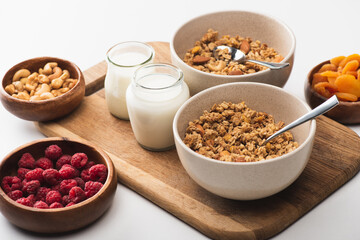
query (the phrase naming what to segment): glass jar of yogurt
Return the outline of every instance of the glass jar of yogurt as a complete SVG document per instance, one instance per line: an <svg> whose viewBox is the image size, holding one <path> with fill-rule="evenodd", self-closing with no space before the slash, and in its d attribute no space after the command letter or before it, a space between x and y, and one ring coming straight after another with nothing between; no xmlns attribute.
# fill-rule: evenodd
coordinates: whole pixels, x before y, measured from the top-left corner
<svg viewBox="0 0 360 240"><path fill-rule="evenodd" d="M180 107L189 97L189 90L187 85L184 81L183 72L175 66L168 64L158 63L160 64L149 64L139 68L134 74L132 81L126 92L126 97L131 126L137 141L143 148L154 151L164 151L174 147L174 140L172 128L173 119L177 111Z"/></svg>
<svg viewBox="0 0 360 240"><path fill-rule="evenodd" d="M111 114L123 120L129 120L129 118L126 103L126 90L130 83L135 70L144 65L153 61L155 53L152 47L145 43L133 41L128 41L117 44L108 50L106 59L108 64L107 72L104 83L106 103Z"/></svg>

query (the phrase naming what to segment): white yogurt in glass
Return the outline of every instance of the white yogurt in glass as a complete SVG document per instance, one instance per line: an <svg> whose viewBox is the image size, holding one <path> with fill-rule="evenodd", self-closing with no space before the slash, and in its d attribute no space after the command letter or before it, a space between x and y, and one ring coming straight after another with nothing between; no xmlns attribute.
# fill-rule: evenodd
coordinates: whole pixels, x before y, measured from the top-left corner
<svg viewBox="0 0 360 240"><path fill-rule="evenodd" d="M147 44L139 42L123 42L111 47L107 54L107 60L108 66L107 73L104 84L106 101L110 113L119 118L125 120L129 120L129 117L126 104L126 90L130 83L134 73L139 67L152 62L155 54L153 48Z"/></svg>
<svg viewBox="0 0 360 240"><path fill-rule="evenodd" d="M175 114L180 107L189 97L189 89L183 79L183 74L181 70L169 64L149 64L138 69L135 73L132 82L127 90L126 97L130 121L136 139L140 145L146 149L154 151L162 151L170 149L174 146L174 140L172 128L172 124Z"/></svg>

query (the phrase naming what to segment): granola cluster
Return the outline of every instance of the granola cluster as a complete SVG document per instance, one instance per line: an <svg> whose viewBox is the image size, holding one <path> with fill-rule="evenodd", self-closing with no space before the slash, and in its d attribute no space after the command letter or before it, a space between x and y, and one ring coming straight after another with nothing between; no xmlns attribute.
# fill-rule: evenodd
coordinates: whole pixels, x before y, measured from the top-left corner
<svg viewBox="0 0 360 240"><path fill-rule="evenodd" d="M187 51L183 60L186 63L192 67L205 72L223 75L240 75L253 73L267 69L268 68L254 63L246 62L242 64L231 61L231 56L227 50L221 50L218 52L219 56L219 60L214 57L213 51L216 46L225 45L239 49L245 53L247 59L251 59L270 62L281 62L284 58L272 48L268 47L266 43L262 43L258 40L254 41L248 37L245 38L240 36L230 37L229 35L225 35L218 39L218 31L214 31L213 29L209 29L201 39L200 41L196 41L195 46Z"/></svg>
<svg viewBox="0 0 360 240"><path fill-rule="evenodd" d="M244 102L236 104L229 102L221 102L223 103L213 105L210 111L205 110L203 114L199 119L189 122L183 142L194 151L207 157L221 161L234 162L253 162L270 159L283 155L292 151L298 147L298 143L294 141L292 134L288 131L264 145L263 144L266 139L284 126L284 122L280 121L276 124L272 115L262 112L258 112L247 107Z"/></svg>

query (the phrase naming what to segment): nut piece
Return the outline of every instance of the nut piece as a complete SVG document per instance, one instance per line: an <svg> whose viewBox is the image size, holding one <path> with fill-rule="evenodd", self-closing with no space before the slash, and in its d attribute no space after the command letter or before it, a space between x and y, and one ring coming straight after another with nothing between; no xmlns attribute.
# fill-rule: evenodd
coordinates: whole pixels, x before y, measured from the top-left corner
<svg viewBox="0 0 360 240"><path fill-rule="evenodd" d="M250 50L250 45L248 41L247 40L243 40L241 44L240 49L244 54L248 54Z"/></svg>
<svg viewBox="0 0 360 240"><path fill-rule="evenodd" d="M51 87L54 89L58 89L62 86L64 81L60 78L55 78L57 79L53 79L51 82Z"/></svg>
<svg viewBox="0 0 360 240"><path fill-rule="evenodd" d="M41 94L40 97L43 101L44 100L54 98L53 94L49 92L45 92Z"/></svg>
<svg viewBox="0 0 360 240"><path fill-rule="evenodd" d="M41 95L41 94L46 92L50 92L50 86L47 84L42 84L39 89L35 92L35 95Z"/></svg>
<svg viewBox="0 0 360 240"><path fill-rule="evenodd" d="M230 72L229 71L229 75L243 75L243 72L240 70L234 70Z"/></svg>
<svg viewBox="0 0 360 240"><path fill-rule="evenodd" d="M214 72L220 71L225 68L227 64L226 63L225 61L220 60L216 62L211 63L213 64L208 64L208 68L212 71L216 71Z"/></svg>
<svg viewBox="0 0 360 240"><path fill-rule="evenodd" d="M42 74L41 73L38 77L39 84L40 83L44 83L49 84L50 82L50 81L46 75Z"/></svg>
<svg viewBox="0 0 360 240"><path fill-rule="evenodd" d="M201 64L205 64L207 62L211 59L210 57L206 57L198 55L193 58L193 63L197 65Z"/></svg>
<svg viewBox="0 0 360 240"><path fill-rule="evenodd" d="M25 100L29 100L30 99L30 95L26 92L28 91L22 91L24 92L19 92L16 97L19 99Z"/></svg>
<svg viewBox="0 0 360 240"><path fill-rule="evenodd" d="M25 69L21 69L17 71L14 75L12 81L13 79L13 82L20 80L20 78L24 78L29 76L31 74L29 70Z"/></svg>
<svg viewBox="0 0 360 240"><path fill-rule="evenodd" d="M15 86L12 84L10 84L6 86L5 89L5 90L8 94L13 95L15 92Z"/></svg>
<svg viewBox="0 0 360 240"><path fill-rule="evenodd" d="M24 86L20 81L16 81L14 82L13 83L13 84L15 87L16 92L22 92L24 90Z"/></svg>
<svg viewBox="0 0 360 240"><path fill-rule="evenodd" d="M50 81L56 78L59 78L62 74L62 69L58 67L54 67L53 70L53 74L49 75L48 77Z"/></svg>
<svg viewBox="0 0 360 240"><path fill-rule="evenodd" d="M40 73L40 69L39 68L39 72L40 74L44 74L48 75L52 73L53 72L53 68L57 67L58 64L55 62L51 62L47 63L44 67L44 68Z"/></svg>

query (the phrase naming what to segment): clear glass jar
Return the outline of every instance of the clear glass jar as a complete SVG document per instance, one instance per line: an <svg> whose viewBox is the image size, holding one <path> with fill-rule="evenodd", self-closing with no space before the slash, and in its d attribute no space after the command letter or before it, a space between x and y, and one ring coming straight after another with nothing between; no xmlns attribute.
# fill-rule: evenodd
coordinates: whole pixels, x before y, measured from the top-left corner
<svg viewBox="0 0 360 240"><path fill-rule="evenodd" d="M104 84L106 102L110 113L119 118L125 120L129 120L129 118L126 103L126 90L130 83L134 73L139 67L152 62L155 56L155 52L151 46L145 43L133 41L125 42L117 44L108 50L106 59L108 64L107 72Z"/></svg>
<svg viewBox="0 0 360 240"><path fill-rule="evenodd" d="M174 147L174 140L172 128L173 119L177 111L180 107L189 97L189 90L187 85L184 81L183 72L172 64L149 64L138 69L134 75L131 83L127 90L126 97L131 126L137 141L143 148L154 151L164 151Z"/></svg>

